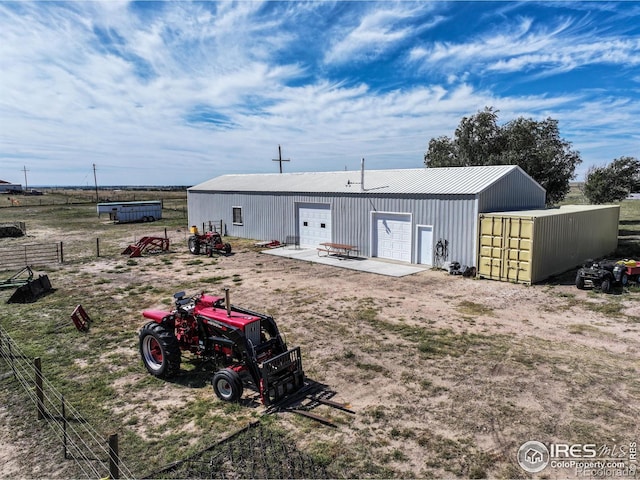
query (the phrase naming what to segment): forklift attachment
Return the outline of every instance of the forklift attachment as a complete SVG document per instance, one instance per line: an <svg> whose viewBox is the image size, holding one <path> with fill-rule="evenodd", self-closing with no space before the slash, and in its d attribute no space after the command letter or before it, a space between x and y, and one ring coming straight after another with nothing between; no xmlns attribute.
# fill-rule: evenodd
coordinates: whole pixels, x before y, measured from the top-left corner
<svg viewBox="0 0 640 480"><path fill-rule="evenodd" d="M288 395L300 389L304 384L304 373L302 367L302 363L300 347L296 347L266 361L262 365L262 388L264 404L269 405L277 402L284 398Z"/></svg>

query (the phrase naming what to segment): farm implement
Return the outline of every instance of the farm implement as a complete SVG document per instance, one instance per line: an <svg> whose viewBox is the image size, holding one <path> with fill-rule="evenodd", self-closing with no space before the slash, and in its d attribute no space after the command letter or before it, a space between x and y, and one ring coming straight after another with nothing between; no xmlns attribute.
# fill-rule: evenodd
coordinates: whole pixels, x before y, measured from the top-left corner
<svg viewBox="0 0 640 480"><path fill-rule="evenodd" d="M0 282L0 289L18 287L12 295L7 301L7 303L31 303L35 301L40 297L52 291L51 283L47 275L40 275L37 279L33 280L33 271L28 265L4 281ZM26 278L23 277L26 273Z"/></svg>
<svg viewBox="0 0 640 480"><path fill-rule="evenodd" d="M129 255L129 257L140 257L144 253L155 253L164 252L169 250L169 239L162 237L156 237L144 236L136 243L128 246L122 253L124 255Z"/></svg>
<svg viewBox="0 0 640 480"><path fill-rule="evenodd" d="M150 374L163 378L170 378L179 374L182 352L190 352L201 359L203 365L213 364L215 368L211 381L214 392L223 401L234 402L239 400L246 385L257 391L263 404L267 406L276 404L303 388L305 383L300 348L288 349L273 318L269 316L231 305L227 288L224 297L207 295L203 293L188 297L182 292L174 294L175 306L174 311L146 310L142 315L149 320L139 332L139 348L143 363Z"/></svg>

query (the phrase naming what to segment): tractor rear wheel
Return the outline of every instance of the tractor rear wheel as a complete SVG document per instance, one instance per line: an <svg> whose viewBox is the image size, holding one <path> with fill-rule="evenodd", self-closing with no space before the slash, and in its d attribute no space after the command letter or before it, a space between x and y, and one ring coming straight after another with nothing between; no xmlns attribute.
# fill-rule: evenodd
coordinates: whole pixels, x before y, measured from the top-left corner
<svg viewBox="0 0 640 480"><path fill-rule="evenodd" d="M176 338L174 334L161 325L155 322L149 322L142 327L139 334L139 348L143 363L147 369L152 375L163 378L168 378L173 376L179 372L181 360L181 352Z"/></svg>
<svg viewBox="0 0 640 480"><path fill-rule="evenodd" d="M200 253L200 244L197 237L195 236L190 236L188 240L188 246L189 250L192 254L197 255Z"/></svg>
<svg viewBox="0 0 640 480"><path fill-rule="evenodd" d="M212 380L212 384L214 392L221 400L229 402L235 402L239 400L243 392L243 383L238 373L230 368L225 368L215 373Z"/></svg>

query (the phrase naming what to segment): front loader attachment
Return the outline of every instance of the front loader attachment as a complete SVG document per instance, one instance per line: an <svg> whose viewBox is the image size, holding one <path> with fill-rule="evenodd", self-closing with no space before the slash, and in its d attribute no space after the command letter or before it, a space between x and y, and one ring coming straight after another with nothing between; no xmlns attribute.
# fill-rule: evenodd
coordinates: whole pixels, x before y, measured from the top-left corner
<svg viewBox="0 0 640 480"><path fill-rule="evenodd" d="M264 362L260 368L261 374L261 387L260 389L263 402L267 407L282 400L287 396L299 390L304 384L304 373L302 367L302 363L300 347L296 347L272 358Z"/></svg>
<svg viewBox="0 0 640 480"><path fill-rule="evenodd" d="M17 288L13 294L6 303L31 303L36 301L40 297L52 291L53 291L50 281L47 275L41 275L35 280L30 280L25 284Z"/></svg>

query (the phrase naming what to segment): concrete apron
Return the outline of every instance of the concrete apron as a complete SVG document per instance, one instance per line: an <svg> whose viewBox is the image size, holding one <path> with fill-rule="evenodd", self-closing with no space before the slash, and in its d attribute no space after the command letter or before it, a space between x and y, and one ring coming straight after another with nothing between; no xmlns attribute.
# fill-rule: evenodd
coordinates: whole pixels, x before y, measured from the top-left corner
<svg viewBox="0 0 640 480"><path fill-rule="evenodd" d="M278 248L263 250L262 253L327 265L382 275L397 277L401 277L427 270L429 267L424 267L374 258L351 257L318 255L317 249L279 247Z"/></svg>

